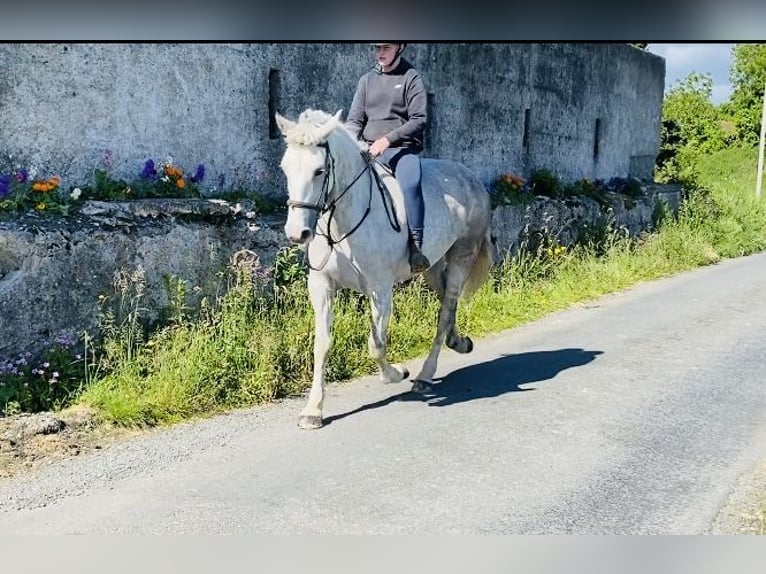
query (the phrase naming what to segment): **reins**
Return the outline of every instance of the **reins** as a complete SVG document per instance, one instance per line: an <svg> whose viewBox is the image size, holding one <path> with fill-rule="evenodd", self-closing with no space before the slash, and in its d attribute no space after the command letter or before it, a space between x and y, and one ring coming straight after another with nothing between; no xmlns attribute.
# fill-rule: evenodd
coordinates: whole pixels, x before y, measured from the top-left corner
<svg viewBox="0 0 766 574"><path fill-rule="evenodd" d="M326 265L333 250L334 246L351 236L364 222L371 210L373 179L376 184L391 228L397 233L401 232L401 226L398 221L394 203L379 175L372 165L376 163L393 176L392 170L372 157L366 150L360 152L365 164L363 168L345 188L336 196L329 200L331 187L329 181L331 173L333 181L332 186L336 184L335 169L335 159L327 142L323 142L318 145L326 150L325 163L325 174L318 203L310 203L291 200L286 201L289 207L301 208L317 211L320 217L328 212L326 233L317 232L316 234L325 238L329 248L327 255L319 267L313 267L309 260L307 247L306 252L306 262L309 268L315 271L320 271ZM337 239L333 238L331 234L331 225L338 203L366 171L369 175L368 202L364 213L359 221L347 232Z"/></svg>

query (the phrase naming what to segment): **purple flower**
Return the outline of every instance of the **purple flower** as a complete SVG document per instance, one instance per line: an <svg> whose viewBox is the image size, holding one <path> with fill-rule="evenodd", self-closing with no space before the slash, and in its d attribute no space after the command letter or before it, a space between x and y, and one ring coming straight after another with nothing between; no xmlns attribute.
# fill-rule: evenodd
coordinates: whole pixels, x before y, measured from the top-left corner
<svg viewBox="0 0 766 574"><path fill-rule="evenodd" d="M102 158L104 164L107 168L111 168L112 166L112 151L108 149L105 149L103 153Z"/></svg>
<svg viewBox="0 0 766 574"><path fill-rule="evenodd" d="M10 191L10 187L11 179L9 175L4 174L0 174L0 198L4 197L8 195Z"/></svg>
<svg viewBox="0 0 766 574"><path fill-rule="evenodd" d="M55 341L59 346L66 347L72 347L75 343L75 338L73 334L65 332L61 332L56 336Z"/></svg>
<svg viewBox="0 0 766 574"><path fill-rule="evenodd" d="M201 182L205 176L205 168L204 164L198 164L195 174L191 178L191 182L196 183Z"/></svg>
<svg viewBox="0 0 766 574"><path fill-rule="evenodd" d="M154 163L152 159L148 159L145 163L143 169L140 174L141 177L148 179L155 178L157 175L157 171Z"/></svg>
<svg viewBox="0 0 766 574"><path fill-rule="evenodd" d="M29 171L25 168L21 168L20 170L15 173L15 178L17 182L21 183L25 183L28 179Z"/></svg>

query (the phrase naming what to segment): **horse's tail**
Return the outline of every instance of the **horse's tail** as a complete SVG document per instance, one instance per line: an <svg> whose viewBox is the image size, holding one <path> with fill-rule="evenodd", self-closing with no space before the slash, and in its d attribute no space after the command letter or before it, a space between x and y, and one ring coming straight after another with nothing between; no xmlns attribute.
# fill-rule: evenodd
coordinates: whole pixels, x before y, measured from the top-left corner
<svg viewBox="0 0 766 574"><path fill-rule="evenodd" d="M493 239L489 228L488 228L479 251L468 276L466 280L461 294L464 299L470 298L486 281L493 263L493 256L494 252Z"/></svg>

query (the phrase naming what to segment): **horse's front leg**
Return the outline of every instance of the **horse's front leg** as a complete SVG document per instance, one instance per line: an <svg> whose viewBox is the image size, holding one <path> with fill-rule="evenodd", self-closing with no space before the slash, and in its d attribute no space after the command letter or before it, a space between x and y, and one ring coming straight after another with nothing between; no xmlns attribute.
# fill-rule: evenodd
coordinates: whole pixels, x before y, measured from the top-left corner
<svg viewBox="0 0 766 574"><path fill-rule="evenodd" d="M372 317L372 327L368 342L369 352L379 365L381 379L385 382L398 382L408 377L409 373L405 367L396 368L389 363L386 356L387 352L387 333L392 307L392 286L385 289L375 290L369 295Z"/></svg>
<svg viewBox="0 0 766 574"><path fill-rule="evenodd" d="M298 427L305 429L316 429L322 426L322 413L324 393L324 374L327 354L331 344L332 304L336 289L328 277L311 271L309 274L308 287L311 303L314 310L315 324L314 357L312 386L309 394L308 401L298 418Z"/></svg>

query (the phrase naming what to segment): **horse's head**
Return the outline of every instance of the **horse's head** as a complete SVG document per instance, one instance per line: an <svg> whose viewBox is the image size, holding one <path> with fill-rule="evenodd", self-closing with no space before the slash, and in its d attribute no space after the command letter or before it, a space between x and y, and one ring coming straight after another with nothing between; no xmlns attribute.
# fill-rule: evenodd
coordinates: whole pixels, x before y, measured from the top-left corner
<svg viewBox="0 0 766 574"><path fill-rule="evenodd" d="M333 161L326 141L334 129L342 125L340 121L341 109L333 116L325 112L308 109L301 114L296 123L276 113L276 122L287 144L280 166L286 176L288 192L288 215L285 227L285 234L290 241L297 244L307 244L313 238L319 216L326 206L334 184Z"/></svg>

